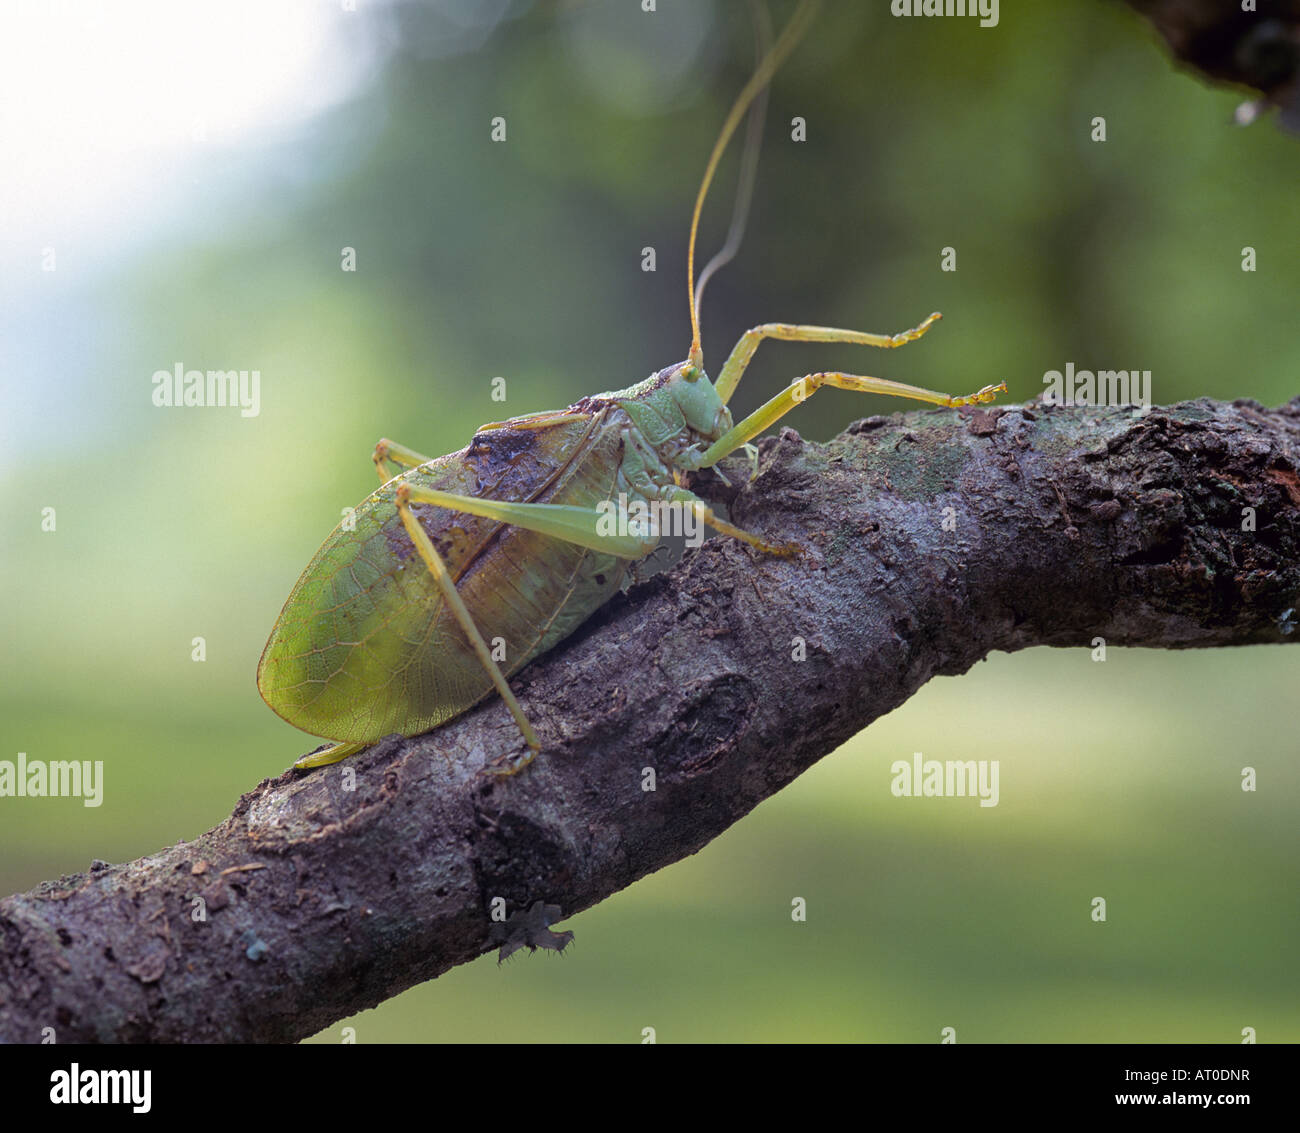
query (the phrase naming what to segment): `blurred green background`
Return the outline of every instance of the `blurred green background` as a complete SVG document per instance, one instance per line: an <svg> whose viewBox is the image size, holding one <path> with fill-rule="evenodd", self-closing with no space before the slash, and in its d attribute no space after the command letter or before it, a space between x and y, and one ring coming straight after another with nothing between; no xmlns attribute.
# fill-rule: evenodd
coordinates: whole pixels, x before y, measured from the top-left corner
<svg viewBox="0 0 1300 1133"><path fill-rule="evenodd" d="M221 822L241 793L315 745L267 710L253 684L258 654L294 579L346 507L373 490L372 445L385 435L431 455L462 448L479 422L549 408L636 380L686 354L685 263L688 215L715 132L753 63L748 14L740 2L602 0L571 4L452 0L398 4L280 3L28 7L0 52L0 381L0 500L4 564L2 758L105 760L105 801L0 799L0 892L153 850ZM961 679L938 679L705 849L565 923L579 934L572 952L476 961L353 1019L359 1041L611 1040L794 1040L936 1041L949 1025L962 1041L1236 1042L1248 1026L1264 1041L1299 1041L1295 651L1273 647L1192 653L1045 651L993 657ZM880 3L829 5L775 83L752 219L741 256L710 285L703 322L712 372L745 327L774 319L897 332L939 308L947 317L923 343L889 354L790 344L764 345L734 403L744 413L801 372L844 367L959 393L1006 378L1015 402L1041 393L1043 372L1065 366L1152 369L1154 400L1253 397L1272 406L1300 392L1295 195L1300 142L1266 122L1244 130L1228 125L1238 97L1179 74L1136 16L1099 0L1004 6L996 29L957 19L894 19ZM893 798L888 765L918 750L928 758L1001 760L1001 804ZM261 371L261 413L153 407L151 374L175 366ZM789 421L814 440L900 403L829 391ZM701 232L702 259L726 233L737 157L724 162ZM1108 923L1090 921L1092 897L1108 898ZM1258 792L1239 789L1244 765L1258 769ZM793 897L808 900L808 923L791 923ZM490 400L494 376L507 378L507 404ZM793 116L807 119L807 142L789 139ZM507 119L507 141L490 141L492 117ZM207 638L207 661L190 661L193 637ZM57 531L41 532L41 508L56 508ZM342 248L356 248L357 271L340 271ZM1093 116L1106 117L1107 141L1091 141ZM946 246L957 249L957 272L939 271ZM1257 248L1258 271L1240 270L1246 245ZM656 248L657 271L641 271L642 248Z"/></svg>

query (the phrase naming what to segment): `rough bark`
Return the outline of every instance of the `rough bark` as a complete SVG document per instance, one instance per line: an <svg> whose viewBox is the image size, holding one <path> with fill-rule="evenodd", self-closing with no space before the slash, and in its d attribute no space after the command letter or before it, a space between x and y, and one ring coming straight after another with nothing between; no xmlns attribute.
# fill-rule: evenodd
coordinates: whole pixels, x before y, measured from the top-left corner
<svg viewBox="0 0 1300 1133"><path fill-rule="evenodd" d="M347 763L307 773L287 772L252 789L223 824L196 839L117 867L102 864L0 902L0 1039L33 1042L51 1025L61 1041L284 1041L297 1039L481 954L498 942L541 942L544 900L572 915L704 845L847 738L900 704L935 674L960 674L994 650L1106 643L1171 648L1294 642L1300 595L1300 398L1279 409L1198 400L1151 411L1047 407L925 412L861 421L824 446L804 442L789 429L763 443L759 479L732 497L733 517L747 527L806 547L794 561L759 556L731 540L713 540L612 603L573 637L514 681L546 748L533 766L505 781L479 774L487 761L522 746L507 711L495 700L437 732L412 739L390 738ZM503 897L519 917L494 937L488 911L492 897ZM195 894L206 901L206 922L190 919ZM794 638L806 640L807 660L791 660ZM654 768L656 790L643 791L644 769Z"/></svg>

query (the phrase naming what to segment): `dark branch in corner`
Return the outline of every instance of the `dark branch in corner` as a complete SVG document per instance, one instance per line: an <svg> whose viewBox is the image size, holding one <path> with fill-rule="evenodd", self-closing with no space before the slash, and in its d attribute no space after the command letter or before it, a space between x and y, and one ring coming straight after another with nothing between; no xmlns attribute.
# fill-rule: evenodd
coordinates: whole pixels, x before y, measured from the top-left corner
<svg viewBox="0 0 1300 1133"><path fill-rule="evenodd" d="M0 901L0 1040L34 1042L51 1026L60 1041L282 1041L299 1039L501 944L552 943L553 904L570 916L698 849L872 720L898 706L935 674L960 674L994 650L1107 643L1169 648L1300 642L1300 398L1280 409L1197 400L1139 416L1131 409L1025 407L919 413L860 421L824 447L803 442L789 429L763 443L760 478L732 499L734 517L748 528L806 545L798 561L759 557L734 541L714 540L611 604L568 642L530 667L514 682L545 746L533 767L505 782L477 775L486 762L519 746L517 730L498 701L419 739L391 738L343 765L267 780L242 798L229 820L198 838L121 866L102 866ZM512 930L493 936L488 907L495 896L520 914ZM793 639L806 640L807 660L792 661ZM191 920L196 895L204 899L207 921ZM644 768L655 770L656 790L643 791Z"/></svg>
<svg viewBox="0 0 1300 1133"><path fill-rule="evenodd" d="M1229 85L1257 93L1257 100L1238 111L1239 120L1247 122L1268 106L1279 108L1281 124L1293 133L1300 133L1300 0L1259 0L1255 11L1244 11L1238 0L1127 0L1128 4L1148 20L1180 63L1217 85Z"/></svg>

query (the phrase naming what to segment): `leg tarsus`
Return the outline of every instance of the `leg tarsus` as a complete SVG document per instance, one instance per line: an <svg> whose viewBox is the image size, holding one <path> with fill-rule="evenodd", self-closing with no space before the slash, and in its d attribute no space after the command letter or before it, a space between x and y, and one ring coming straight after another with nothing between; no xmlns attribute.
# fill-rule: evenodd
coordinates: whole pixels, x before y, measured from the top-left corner
<svg viewBox="0 0 1300 1133"><path fill-rule="evenodd" d="M306 770L335 763L358 753L373 745L366 743L340 743L316 752L301 756L293 765L294 769Z"/></svg>
<svg viewBox="0 0 1300 1133"><path fill-rule="evenodd" d="M500 780L512 777L530 765L539 753L530 746L524 755L513 754L500 756L487 765L483 770L482 774Z"/></svg>

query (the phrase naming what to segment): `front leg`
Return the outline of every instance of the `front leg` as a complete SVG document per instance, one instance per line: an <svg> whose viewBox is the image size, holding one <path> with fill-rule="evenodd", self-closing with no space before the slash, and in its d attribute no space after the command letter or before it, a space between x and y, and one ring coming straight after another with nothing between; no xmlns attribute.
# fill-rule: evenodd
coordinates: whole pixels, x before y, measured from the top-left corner
<svg viewBox="0 0 1300 1133"><path fill-rule="evenodd" d="M803 342L866 345L878 348L896 348L917 340L942 316L936 311L912 329L890 335L816 326L775 323L764 324L747 330L736 344L724 365L714 386L724 404L728 402L761 341L768 339Z"/></svg>

